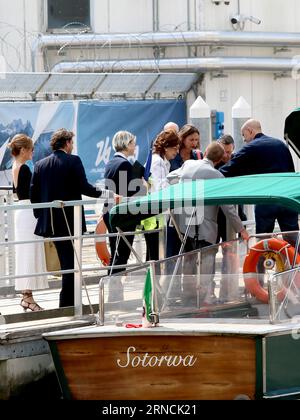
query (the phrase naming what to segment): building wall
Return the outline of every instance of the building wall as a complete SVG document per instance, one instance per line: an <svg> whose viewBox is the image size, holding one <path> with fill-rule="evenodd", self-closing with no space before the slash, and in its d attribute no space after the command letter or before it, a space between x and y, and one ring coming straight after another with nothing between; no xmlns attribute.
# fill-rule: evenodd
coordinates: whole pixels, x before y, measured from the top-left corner
<svg viewBox="0 0 300 420"><path fill-rule="evenodd" d="M91 22L92 30L97 33L119 33L164 31L207 30L233 30L230 17L238 12L238 7L240 3L240 14L252 15L261 19L260 25L246 21L244 31L300 32L300 2L296 0L230 0L227 6L222 0L218 6L211 0L91 0ZM265 132L282 138L284 120L288 113L299 104L299 82L293 79L290 74L239 71L231 72L226 71L222 75L210 72L206 74L197 91L203 94L210 107L225 112L225 132L231 132L231 108L239 97L243 95L252 108L253 116L261 120ZM38 34L46 30L47 0L0 0L0 12L1 16L0 33L1 54L5 57L8 71L32 71L31 57ZM100 48L62 49L59 55L57 49L46 50L43 70L49 71L57 63L63 60L80 60L153 58L154 52L153 48L134 48L130 46L122 48L109 48L104 45ZM196 48L184 46L168 48L163 51L165 57L212 56L261 56L278 58L291 57L300 54L300 48L276 51L272 48L250 47L226 47L220 48L200 47ZM195 99L197 92L190 92L187 99L190 105Z"/></svg>

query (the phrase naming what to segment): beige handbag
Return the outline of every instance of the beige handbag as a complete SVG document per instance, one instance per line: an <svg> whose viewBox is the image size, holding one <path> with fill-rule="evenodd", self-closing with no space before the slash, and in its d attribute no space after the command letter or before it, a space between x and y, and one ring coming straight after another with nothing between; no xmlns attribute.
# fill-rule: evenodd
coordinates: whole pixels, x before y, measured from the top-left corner
<svg viewBox="0 0 300 420"><path fill-rule="evenodd" d="M46 267L47 271L51 272L60 271L61 269L60 261L58 255L57 250L53 241L47 241L49 242L44 242L46 264Z"/></svg>
<svg viewBox="0 0 300 420"><path fill-rule="evenodd" d="M46 270L50 272L60 271L61 270L61 266L56 247L54 242L52 241L46 241L48 242L44 242L45 255L46 265ZM51 209L50 207L50 211L51 223L52 231L54 232L52 207ZM65 215L64 208L63 210L63 211Z"/></svg>

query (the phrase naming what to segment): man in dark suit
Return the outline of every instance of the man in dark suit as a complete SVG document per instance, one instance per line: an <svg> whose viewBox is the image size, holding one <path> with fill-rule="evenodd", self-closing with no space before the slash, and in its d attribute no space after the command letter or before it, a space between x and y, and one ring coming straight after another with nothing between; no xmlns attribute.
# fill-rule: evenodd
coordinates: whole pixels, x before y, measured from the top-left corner
<svg viewBox="0 0 300 420"><path fill-rule="evenodd" d="M222 174L227 177L256 174L295 172L293 160L290 152L287 146L281 140L267 136L262 133L261 125L259 121L250 119L242 126L241 131L243 137L246 144L243 148L238 151L230 161L219 169ZM298 222L298 213L285 207L278 205L256 205L255 209L256 229L256 233L268 233L273 232L276 218L280 227L281 231L290 231L299 229Z"/></svg>
<svg viewBox="0 0 300 420"><path fill-rule="evenodd" d="M32 177L30 195L32 203L36 203L51 202L55 200L70 201L82 199L82 194L92 197L114 198L113 192L108 190L98 190L88 183L83 165L81 160L78 156L72 155L74 133L65 129L59 129L53 135L51 139L52 154L36 163ZM37 220L35 234L44 237L60 237L69 236L69 228L72 235L74 234L74 220L73 207L67 207L63 209L38 209L33 211ZM55 244L61 265L62 270L74 269L74 252L71 239L70 241L56 241ZM59 307L74 306L74 273L62 274L62 288L60 294ZM83 211L82 214L82 232L86 231L86 226Z"/></svg>

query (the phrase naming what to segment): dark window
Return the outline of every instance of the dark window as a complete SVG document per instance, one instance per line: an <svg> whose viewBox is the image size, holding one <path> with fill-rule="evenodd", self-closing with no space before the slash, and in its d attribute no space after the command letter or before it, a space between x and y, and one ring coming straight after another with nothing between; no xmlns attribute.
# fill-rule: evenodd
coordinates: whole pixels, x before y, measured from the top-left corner
<svg viewBox="0 0 300 420"><path fill-rule="evenodd" d="M57 29L65 27L69 28L86 26L90 27L90 0L48 0L48 29Z"/></svg>

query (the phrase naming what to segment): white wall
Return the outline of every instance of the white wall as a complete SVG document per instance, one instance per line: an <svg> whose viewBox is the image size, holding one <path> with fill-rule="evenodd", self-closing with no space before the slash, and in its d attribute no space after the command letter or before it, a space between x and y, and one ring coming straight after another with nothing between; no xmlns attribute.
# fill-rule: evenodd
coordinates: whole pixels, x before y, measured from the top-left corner
<svg viewBox="0 0 300 420"><path fill-rule="evenodd" d="M30 53L32 44L36 38L39 31L41 29L43 12L42 8L43 0L15 0L11 1L5 0L0 0L0 54L4 56L6 61L7 71L31 71L31 58Z"/></svg>
<svg viewBox="0 0 300 420"><path fill-rule="evenodd" d="M145 32L152 31L152 1L146 0L93 0L95 13L94 19L94 28L95 32L110 32L114 33L131 32Z"/></svg>
<svg viewBox="0 0 300 420"><path fill-rule="evenodd" d="M201 30L233 30L230 17L238 12L238 0L231 0L227 7L222 1L218 6L208 0L91 0L91 23L93 31L97 33L108 33L152 32L155 25L160 31ZM253 116L261 120L265 132L282 138L284 119L293 108L299 105L299 82L292 79L288 73L279 78L277 73L237 72L224 72L225 77L220 78L210 72L206 74L202 85L199 89L205 96L210 107L225 112L225 130L231 132L231 108L239 96L243 95L253 108ZM31 71L31 52L38 33L43 30L47 0L0 0L0 41L1 53L6 59L8 71ZM246 31L300 32L300 0L240 0L240 14L252 15L261 19L261 24L257 25L248 21L244 24ZM56 49L47 51L45 57L45 70L49 70L61 60L132 59L153 58L153 48L108 48L104 46L100 48L64 49L59 56ZM278 58L283 57L289 58L300 54L300 48L289 49L276 53L273 48L242 47L226 47L219 49L211 49L207 47L190 48L182 47L165 48L165 57L187 57L190 53L200 56L261 56ZM192 91L188 96L189 105L195 99ZM158 4L157 17L152 8L154 3Z"/></svg>

